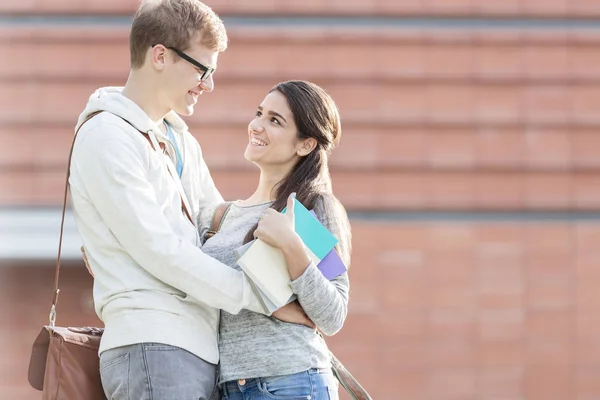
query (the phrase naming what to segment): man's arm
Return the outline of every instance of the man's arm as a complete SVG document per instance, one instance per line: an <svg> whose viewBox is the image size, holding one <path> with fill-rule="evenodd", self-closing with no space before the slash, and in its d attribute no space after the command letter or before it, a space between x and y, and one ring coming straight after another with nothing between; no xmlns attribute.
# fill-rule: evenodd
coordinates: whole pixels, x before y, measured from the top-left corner
<svg viewBox="0 0 600 400"><path fill-rule="evenodd" d="M147 180L149 156L143 146L148 144L140 134L139 140L117 124L103 123L101 128L97 126L80 133L73 155L72 167L102 219L126 251L141 267L161 281L209 305L236 314L243 308L262 313L266 312L243 273L227 266L208 256L193 244L178 237L173 230L158 204L154 189Z"/></svg>

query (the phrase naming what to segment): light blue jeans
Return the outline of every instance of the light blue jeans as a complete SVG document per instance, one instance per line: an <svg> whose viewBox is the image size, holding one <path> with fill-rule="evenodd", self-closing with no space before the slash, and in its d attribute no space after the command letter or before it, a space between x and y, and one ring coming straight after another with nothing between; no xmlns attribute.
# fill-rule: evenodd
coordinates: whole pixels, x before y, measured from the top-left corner
<svg viewBox="0 0 600 400"><path fill-rule="evenodd" d="M219 398L219 392L217 388L217 367L180 348L156 343L143 343L104 351L100 356L100 369L102 384L106 397L110 400L206 400Z"/></svg>
<svg viewBox="0 0 600 400"><path fill-rule="evenodd" d="M222 395L224 400L271 400L275 399L286 400L338 400L338 384L331 370L332 369L312 369L307 371L299 373L287 375L262 378L257 378L227 382L221 385L222 389Z"/></svg>

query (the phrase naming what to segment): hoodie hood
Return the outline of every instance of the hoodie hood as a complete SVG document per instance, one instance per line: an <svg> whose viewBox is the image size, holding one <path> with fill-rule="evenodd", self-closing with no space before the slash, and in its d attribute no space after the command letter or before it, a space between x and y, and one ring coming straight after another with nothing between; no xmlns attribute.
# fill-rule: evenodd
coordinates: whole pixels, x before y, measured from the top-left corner
<svg viewBox="0 0 600 400"><path fill-rule="evenodd" d="M143 132L151 131L162 141L167 140L167 138L158 127L142 109L138 105L128 98L122 95L123 87L104 87L96 90L90 97L84 110L80 115L75 130L75 132L90 114L101 111L106 111L116 115L126 120L137 129ZM173 111L170 111L165 118L173 129L180 132L187 131L188 128L184 121Z"/></svg>

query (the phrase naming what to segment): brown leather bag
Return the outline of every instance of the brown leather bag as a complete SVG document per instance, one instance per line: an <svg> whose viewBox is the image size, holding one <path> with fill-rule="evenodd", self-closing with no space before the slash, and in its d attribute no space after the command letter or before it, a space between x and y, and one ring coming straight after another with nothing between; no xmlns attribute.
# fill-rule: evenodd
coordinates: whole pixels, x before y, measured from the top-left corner
<svg viewBox="0 0 600 400"><path fill-rule="evenodd" d="M67 200L69 171L73 149L72 145L69 157L63 204L58 253L55 274L54 291L49 319L49 325L44 326L33 344L28 373L28 380L32 387L42 391L42 400L72 400L76 399L105 400L100 378L98 350L103 329L91 327L66 328L56 326L56 308L59 292L58 284L59 280L61 251ZM86 122L99 113L93 113L84 122Z"/></svg>
<svg viewBox="0 0 600 400"><path fill-rule="evenodd" d="M42 400L106 400L102 387L99 368L99 358L98 354L103 328L89 327L59 327L55 326L56 316L56 308L59 292L59 280L62 245L71 161L75 139L82 125L101 112L91 113L75 133L69 156L67 167L67 176L65 186L58 252L55 274L54 291L49 319L49 325L44 326L33 344L28 375L28 379L32 387L42 391ZM190 221L194 223L183 196L181 186L179 185L180 194L182 205L182 210ZM156 151L151 139L146 133L140 131L148 141L151 147ZM165 151L164 144L160 143L161 151ZM174 177L171 168L169 173Z"/></svg>
<svg viewBox="0 0 600 400"><path fill-rule="evenodd" d="M335 376L339 380L340 384L354 400L372 400L371 396L368 393L354 377L344 366L338 358L330 350L330 354L332 359L332 370ZM205 240L207 240L216 234L221 227L224 219L231 206L232 202L227 202L219 205L214 212L210 227L205 235ZM323 335L317 331L320 337L324 340Z"/></svg>

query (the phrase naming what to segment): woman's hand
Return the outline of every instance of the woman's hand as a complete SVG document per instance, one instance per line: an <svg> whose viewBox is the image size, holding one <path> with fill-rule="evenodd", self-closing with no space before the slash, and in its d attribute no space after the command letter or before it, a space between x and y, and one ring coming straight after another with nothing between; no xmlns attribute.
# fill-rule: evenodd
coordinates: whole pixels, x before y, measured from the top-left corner
<svg viewBox="0 0 600 400"><path fill-rule="evenodd" d="M254 234L255 237L272 246L278 248L283 252L291 280L295 280L302 275L311 262L311 258L307 255L303 241L295 231L294 226L294 210L295 192L288 198L287 205L287 210L285 214L281 214L273 209L267 209L265 213L262 217Z"/></svg>
<svg viewBox="0 0 600 400"><path fill-rule="evenodd" d="M306 326L312 329L316 329L316 325L310 320L306 314L303 309L297 301L294 301L286 305L273 312L272 316L281 321L290 323L301 324Z"/></svg>
<svg viewBox="0 0 600 400"><path fill-rule="evenodd" d="M299 244L303 246L302 241L295 231L294 226L294 205L295 193L288 198L287 206L287 210L285 214L280 213L271 208L267 209L259 221L258 226L254 234L255 237L272 246L280 249L283 251L289 247L297 246Z"/></svg>

